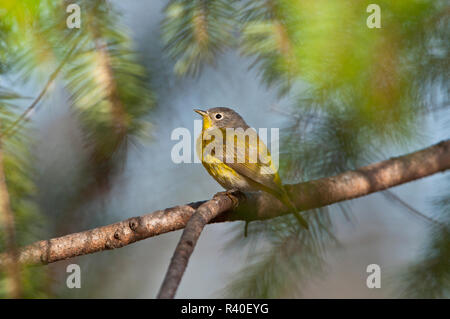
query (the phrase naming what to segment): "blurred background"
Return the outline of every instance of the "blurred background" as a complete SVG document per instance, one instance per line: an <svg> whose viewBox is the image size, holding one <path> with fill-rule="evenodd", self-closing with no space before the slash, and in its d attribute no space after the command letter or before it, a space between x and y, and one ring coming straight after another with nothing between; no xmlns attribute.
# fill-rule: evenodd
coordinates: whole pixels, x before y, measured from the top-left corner
<svg viewBox="0 0 450 319"><path fill-rule="evenodd" d="M0 252L37 241L101 226L171 206L206 199L222 189L198 163L173 164L171 131L182 126L193 132L194 108L229 106L239 112L251 127L281 128L280 160L282 180L288 184L327 176L423 148L450 137L449 86L449 2L437 0L379 0L381 28L369 28L367 6L374 1L314 0L258 0L254 1L206 0L100 1L0 0L0 163L4 173L0 194L9 198L10 208L2 211ZM450 238L447 226L450 218L450 174L445 172L373 195L305 213L312 231L301 230L291 215L249 225L249 236L244 238L244 222L208 224L200 238L177 293L178 298L396 298L401 297L448 298L450 286ZM181 232L177 231L151 238L120 249L88 255L44 266L24 267L18 271L20 284L17 296L31 298L155 298ZM82 273L80 290L66 287L66 265L79 263ZM74 2L81 8L81 28L68 29L66 7ZM366 285L368 264L381 266L381 289L369 289ZM5 272L0 273L0 297L12 297L11 280Z"/></svg>

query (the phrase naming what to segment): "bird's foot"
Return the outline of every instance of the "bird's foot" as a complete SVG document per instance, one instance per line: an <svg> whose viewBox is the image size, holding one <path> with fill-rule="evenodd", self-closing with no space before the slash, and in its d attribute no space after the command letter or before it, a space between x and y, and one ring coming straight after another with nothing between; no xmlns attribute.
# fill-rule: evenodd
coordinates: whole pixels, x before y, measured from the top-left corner
<svg viewBox="0 0 450 319"><path fill-rule="evenodd" d="M219 196L224 195L230 198L233 203L233 207L236 208L238 205L241 198L245 197L245 195L240 191L236 189L232 189L225 191L216 193L215 196Z"/></svg>

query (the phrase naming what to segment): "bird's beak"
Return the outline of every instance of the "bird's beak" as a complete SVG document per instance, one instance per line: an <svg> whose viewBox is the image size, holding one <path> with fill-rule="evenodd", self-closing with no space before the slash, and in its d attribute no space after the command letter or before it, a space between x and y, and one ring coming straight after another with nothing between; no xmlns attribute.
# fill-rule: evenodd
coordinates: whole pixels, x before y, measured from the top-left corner
<svg viewBox="0 0 450 319"><path fill-rule="evenodd" d="M194 109L195 112L199 114L203 117L207 115L207 112L199 109Z"/></svg>

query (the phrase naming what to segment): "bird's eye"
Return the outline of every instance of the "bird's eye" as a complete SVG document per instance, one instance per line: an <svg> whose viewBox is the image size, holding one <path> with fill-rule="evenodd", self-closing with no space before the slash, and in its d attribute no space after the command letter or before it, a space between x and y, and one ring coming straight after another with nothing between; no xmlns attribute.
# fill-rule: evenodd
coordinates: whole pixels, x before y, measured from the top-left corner
<svg viewBox="0 0 450 319"><path fill-rule="evenodd" d="M219 113L215 115L215 118L219 120L222 118L222 115Z"/></svg>

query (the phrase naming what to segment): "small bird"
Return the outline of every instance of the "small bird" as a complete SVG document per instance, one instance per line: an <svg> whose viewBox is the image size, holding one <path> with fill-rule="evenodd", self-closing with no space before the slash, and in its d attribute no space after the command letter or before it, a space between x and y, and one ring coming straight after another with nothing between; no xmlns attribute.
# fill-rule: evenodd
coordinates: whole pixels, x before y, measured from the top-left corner
<svg viewBox="0 0 450 319"><path fill-rule="evenodd" d="M197 153L207 171L216 181L228 191L237 190L243 192L249 192L264 191L274 196L290 209L301 225L308 229L308 225L304 218L299 214L297 209L290 199L272 162L271 156L265 145L260 139L255 130L251 129L240 115L232 109L224 107L217 107L206 110L195 109L194 111L201 115L203 119L202 132L197 140ZM238 138L238 134L231 134L234 128L234 132L245 131L249 138Z"/></svg>

